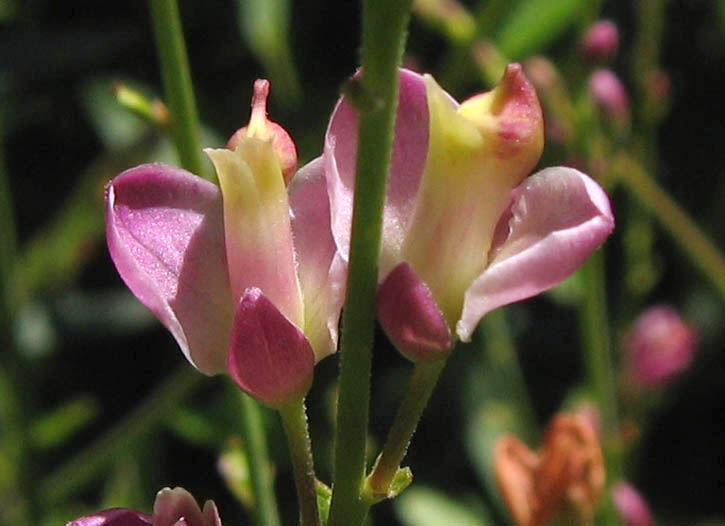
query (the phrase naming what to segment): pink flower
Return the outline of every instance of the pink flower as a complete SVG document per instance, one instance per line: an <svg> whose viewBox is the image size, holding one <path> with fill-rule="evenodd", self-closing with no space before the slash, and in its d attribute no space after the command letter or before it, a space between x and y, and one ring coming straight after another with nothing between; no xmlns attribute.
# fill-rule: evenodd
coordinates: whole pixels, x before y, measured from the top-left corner
<svg viewBox="0 0 725 526"><path fill-rule="evenodd" d="M183 488L178 487L173 489L165 488L157 493L152 516L128 509L118 508L106 510L68 522L67 526L222 526L216 506L212 500L207 501L201 510L192 495Z"/></svg>
<svg viewBox="0 0 725 526"><path fill-rule="evenodd" d="M649 507L639 493L629 484L625 482L618 482L612 489L612 496L615 508L624 522L624 526L651 526L654 524Z"/></svg>
<svg viewBox="0 0 725 526"><path fill-rule="evenodd" d="M619 43L619 36L618 29L615 23L609 20L600 20L593 24L586 32L580 44L581 51L588 59L605 61L609 60L616 55Z"/></svg>
<svg viewBox="0 0 725 526"><path fill-rule="evenodd" d="M397 348L412 360L435 359L449 352L457 338L468 341L482 316L495 308L535 295L567 278L611 232L614 222L607 196L595 181L572 168L549 168L527 177L538 161L543 147L543 121L537 95L518 64L511 64L495 91L475 96L459 105L429 77L401 69L399 101L392 161L384 217L377 318ZM357 142L357 112L344 98L338 103L328 128L323 156L331 205L333 233L340 253L347 259L353 197Z"/></svg>
<svg viewBox="0 0 725 526"><path fill-rule="evenodd" d="M598 69L591 74L589 81L589 88L592 99L605 116L619 122L626 121L629 117L629 108L630 106L629 97L624 86L618 76L610 70L606 69Z"/></svg>
<svg viewBox="0 0 725 526"><path fill-rule="evenodd" d="M109 183L106 195L106 233L110 254L121 277L140 301L150 308L173 335L189 361L205 375L228 371L242 389L270 406L277 407L308 392L316 362L335 351L346 268L336 250L330 227L330 217L322 160L315 160L300 170L286 188L297 161L293 144L282 128L266 120L265 104L268 88L266 81L256 82L251 123L233 136L227 149L206 150L216 169L221 188L183 170L160 164L142 165L123 172Z"/></svg>
<svg viewBox="0 0 725 526"><path fill-rule="evenodd" d="M637 318L625 341L625 348L631 380L644 387L662 387L689 367L694 355L697 339L695 330L685 323L673 308L663 305L658 305L648 309Z"/></svg>

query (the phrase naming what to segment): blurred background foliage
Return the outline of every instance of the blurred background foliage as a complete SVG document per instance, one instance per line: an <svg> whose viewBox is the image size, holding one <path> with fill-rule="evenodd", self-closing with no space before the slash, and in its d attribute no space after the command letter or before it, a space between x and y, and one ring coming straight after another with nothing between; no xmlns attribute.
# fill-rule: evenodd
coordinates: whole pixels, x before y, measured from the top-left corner
<svg viewBox="0 0 725 526"><path fill-rule="evenodd" d="M250 497L239 419L240 395L225 378L202 378L187 364L171 337L122 285L105 250L102 203L104 183L122 170L144 161L179 163L163 129L138 116L163 93L147 3L143 2L0 0L0 281L2 285L0 371L0 525L57 525L102 506L127 506L149 511L156 489L181 484L201 499L216 498L226 524L244 524ZM698 267L625 182L618 185L616 172L636 167L656 179L718 246L725 247L725 177L725 104L721 104L725 65L725 2L721 0L643 0L636 2L573 0L469 0L440 11L440 1L419 0L412 20L405 64L433 74L458 100L491 86L507 60L530 62L531 57L546 56L558 71L561 88L540 93L547 115L549 141L541 165L575 164L603 181L611 190L619 228L606 247L608 316L616 364L623 335L638 312L655 303L672 303L700 333L696 359L688 372L650 398L630 426L637 447L625 457L624 474L645 495L660 524L694 524L705 520L725 521L725 334L723 294ZM492 478L490 446L503 431L514 431L531 445L553 413L588 393L579 387L586 376L576 305L585 281L576 276L551 294L504 309L487 318L473 343L455 352L425 415L406 461L415 473L416 483L396 501L376 507L373 522L382 525L506 524ZM272 83L270 115L295 137L303 163L319 154L327 121L343 82L358 67L359 3L324 0L179 1L205 145L218 146L247 120L253 79L266 76ZM609 65L629 91L632 113L624 125L598 113L586 87L593 65L582 56L578 44L586 28L598 18L613 19L620 31L619 52ZM371 441L379 446L394 415L409 367L379 336L374 362ZM319 364L309 410L319 478L329 482L336 357ZM264 414L284 524L292 524L296 511L288 458L275 415ZM141 95L135 113L117 100L119 83ZM654 92L647 80L652 72L666 73L665 89ZM556 134L555 122L567 132Z"/></svg>

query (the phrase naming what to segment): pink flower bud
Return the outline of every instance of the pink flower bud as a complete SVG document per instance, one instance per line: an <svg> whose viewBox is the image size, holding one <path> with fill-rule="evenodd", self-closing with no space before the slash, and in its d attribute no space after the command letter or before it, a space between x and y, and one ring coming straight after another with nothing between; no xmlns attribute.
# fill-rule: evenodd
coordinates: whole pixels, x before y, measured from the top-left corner
<svg viewBox="0 0 725 526"><path fill-rule="evenodd" d="M625 482L618 482L612 489L612 496L615 507L621 518L624 526L652 526L653 522L650 510L646 503L639 493L629 484Z"/></svg>
<svg viewBox="0 0 725 526"><path fill-rule="evenodd" d="M629 115L629 97L622 83L615 73L607 69L598 69L590 75L589 84L590 94L594 102L606 116L617 121L626 120Z"/></svg>
<svg viewBox="0 0 725 526"><path fill-rule="evenodd" d="M237 147L242 137L255 137L270 140L277 155L281 171L287 184L295 173L297 165L297 153L295 144L288 133L283 127L267 118L266 105L270 87L269 81L260 78L254 82L251 117L249 124L241 128L231 136L227 144L227 148L233 150Z"/></svg>
<svg viewBox="0 0 725 526"><path fill-rule="evenodd" d="M595 23L588 29L580 43L580 48L583 55L587 58L594 61L607 61L615 56L618 48L619 40L619 36L617 26L611 21L607 20L603 20Z"/></svg>
<svg viewBox="0 0 725 526"><path fill-rule="evenodd" d="M656 306L649 309L639 316L625 341L626 350L632 381L647 387L661 387L685 370L691 362L694 354L697 339L695 330L685 323L673 309L667 306Z"/></svg>

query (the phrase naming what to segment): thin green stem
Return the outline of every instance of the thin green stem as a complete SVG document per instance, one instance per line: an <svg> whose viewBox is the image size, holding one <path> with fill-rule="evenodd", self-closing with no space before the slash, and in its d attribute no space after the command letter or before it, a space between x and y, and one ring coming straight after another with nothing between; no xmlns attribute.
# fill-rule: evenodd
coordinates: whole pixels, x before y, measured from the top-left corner
<svg viewBox="0 0 725 526"><path fill-rule="evenodd" d="M388 495L392 481L399 468L420 419L447 361L445 358L431 362L421 362L416 364L404 398L399 408L384 447L367 481L367 485L373 498L381 498Z"/></svg>
<svg viewBox="0 0 725 526"><path fill-rule="evenodd" d="M608 322L605 290L604 253L600 250L592 254L581 270L583 275L584 289L583 302L580 308L580 322L585 364L588 380L599 407L601 423L601 433L608 475L614 481L621 473L618 461L618 422L616 398L616 387L611 344Z"/></svg>
<svg viewBox="0 0 725 526"><path fill-rule="evenodd" d="M239 397L241 404L241 417L242 431L247 453L251 484L255 506L254 510L255 518L255 523L261 526L280 526L280 521L274 491L272 472L270 468L266 439L259 404L249 396L235 388L239 393Z"/></svg>
<svg viewBox="0 0 725 526"><path fill-rule="evenodd" d="M200 384L205 377L184 363L179 369L171 374L139 405L127 416L123 418L113 427L88 447L41 480L37 483L39 499L44 506L49 508L58 504L82 488L90 481L102 473L104 469L122 455L123 451L131 447L143 435L151 432L157 424L167 416L169 408L190 394L194 388Z"/></svg>
<svg viewBox="0 0 725 526"><path fill-rule="evenodd" d="M519 437L527 441L532 440L536 437L537 431L536 418L533 411L530 398L514 343L511 336L504 309L497 309L484 316L478 329L483 335L485 363L486 370L490 372L493 386L499 387L496 392L500 397L504 397L508 403L516 407L517 417L524 429L525 435Z"/></svg>
<svg viewBox="0 0 725 526"><path fill-rule="evenodd" d="M202 162L199 121L179 13L177 0L150 0L150 9L163 79L165 96L171 115L172 132L181 163L184 168L200 176L205 176L205 166Z"/></svg>
<svg viewBox="0 0 725 526"><path fill-rule="evenodd" d="M346 305L343 316L341 343L341 358L333 473L334 485L330 516L330 526L356 526L362 522L360 492L366 470L366 451L369 410L371 355L374 333L374 304L377 285L377 259L380 252L383 204L392 148L393 130L397 105L398 85L397 68L402 57L411 0L364 0L363 6L362 67L361 88L380 103L361 113L355 194Z"/></svg>
<svg viewBox="0 0 725 526"><path fill-rule="evenodd" d="M621 156L613 164L616 181L621 183L660 224L671 236L673 240L690 260L718 290L721 296L725 299L725 257L681 207L647 174L637 162L630 158Z"/></svg>
<svg viewBox="0 0 725 526"><path fill-rule="evenodd" d="M300 512L300 526L321 526L317 503L316 481L304 399L300 399L283 406L279 411L289 447L291 456Z"/></svg>

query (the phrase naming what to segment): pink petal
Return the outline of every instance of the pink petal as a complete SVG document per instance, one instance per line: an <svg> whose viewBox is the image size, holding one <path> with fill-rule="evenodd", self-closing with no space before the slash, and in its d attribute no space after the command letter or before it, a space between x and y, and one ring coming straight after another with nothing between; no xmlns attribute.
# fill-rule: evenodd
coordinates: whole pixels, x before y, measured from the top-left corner
<svg viewBox="0 0 725 526"><path fill-rule="evenodd" d="M158 492L155 500L153 512L153 526L177 526L182 518L184 526L205 526L202 513L194 497L184 488L177 487L172 489L168 488L164 488Z"/></svg>
<svg viewBox="0 0 725 526"><path fill-rule="evenodd" d="M415 204L417 191L425 164L428 146L428 116L425 87L423 77L413 72L401 69L399 74L400 86L395 135L384 220L382 267L393 266L386 263L390 258L388 253L400 246ZM336 243L344 258L348 256L357 155L358 120L356 109L342 98L335 108L327 131L323 156L328 180L328 189L332 211L332 227Z"/></svg>
<svg viewBox="0 0 725 526"><path fill-rule="evenodd" d="M70 522L65 526L151 526L152 522L150 516L133 510L121 508L114 508L99 512L95 514L83 517Z"/></svg>
<svg viewBox="0 0 725 526"><path fill-rule="evenodd" d="M152 311L174 336L188 360L203 373L210 374L226 371L226 355L233 311L226 264L220 195L216 186L183 170L160 164L148 164L127 170L111 181L106 193L106 236L110 254L121 277L138 299Z"/></svg>
<svg viewBox="0 0 725 526"><path fill-rule="evenodd" d="M391 341L401 353L414 362L435 360L445 357L453 347L450 331L446 322L428 287L418 277L408 263L401 263L390 272L379 288L377 299L377 316L383 328Z"/></svg>
<svg viewBox="0 0 725 526"><path fill-rule="evenodd" d="M304 307L304 331L315 353L317 361L336 351L339 319L345 292L346 264L337 251L332 234L330 220L330 210L322 158L320 156L298 171L288 188L291 213L291 223L297 266L297 274L302 292Z"/></svg>
<svg viewBox="0 0 725 526"><path fill-rule="evenodd" d="M294 399L304 396L308 391L312 381L315 362L315 354L303 332L293 324L256 288L249 288L240 300L232 331L228 361L229 373L238 385L249 394L267 405L277 408Z"/></svg>
<svg viewBox="0 0 725 526"><path fill-rule="evenodd" d="M211 500L207 500L204 505L202 513L204 517L204 526L222 526L221 520L219 514L216 504Z"/></svg>
<svg viewBox="0 0 725 526"><path fill-rule="evenodd" d="M498 307L536 295L556 285L571 275L608 236L614 227L614 220L608 198L600 186L587 176L571 168L556 167L543 170L527 179L514 190L510 212L507 235L500 222L490 255L490 263L484 272L474 281L465 294L463 313L457 325L457 333L462 340L467 341L481 318L490 311Z"/></svg>

